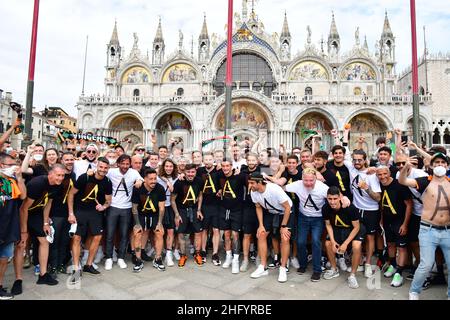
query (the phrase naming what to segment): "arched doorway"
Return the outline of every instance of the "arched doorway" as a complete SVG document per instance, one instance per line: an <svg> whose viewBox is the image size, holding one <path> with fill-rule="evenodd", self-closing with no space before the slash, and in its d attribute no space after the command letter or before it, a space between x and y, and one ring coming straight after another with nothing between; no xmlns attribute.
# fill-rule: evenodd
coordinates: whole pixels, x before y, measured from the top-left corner
<svg viewBox="0 0 450 320"><path fill-rule="evenodd" d="M322 136L321 145L327 150L329 149L332 143L330 132L333 128L333 125L329 119L324 115L318 112L311 112L302 116L297 123L295 131L296 133L296 145L304 147L311 149L311 139L316 133Z"/></svg>
<svg viewBox="0 0 450 320"><path fill-rule="evenodd" d="M259 143L259 150L267 148L268 140L268 132L270 125L270 121L266 113L259 104L251 100L239 100L237 101L233 101L231 116L231 132L227 132L228 135L232 135L239 142L243 142L246 138ZM217 131L223 132L225 128L225 110L223 106L222 109L216 117L214 126ZM218 148L220 146L214 146Z"/></svg>
<svg viewBox="0 0 450 320"><path fill-rule="evenodd" d="M143 138L143 126L141 122L138 118L133 115L126 114L124 115L120 115L113 119L110 125L110 129L114 131L116 135L114 138L119 139L119 141L129 138L131 142L131 147L139 143L143 143L144 139Z"/></svg>
<svg viewBox="0 0 450 320"><path fill-rule="evenodd" d="M361 113L352 118L350 122L351 126L351 132L354 134L351 134L349 147L351 151L356 145L357 140L360 136L364 137L366 142L365 149L372 153L377 149L375 143L377 138L382 136L385 137L388 131L388 127L385 121L378 116L370 113Z"/></svg>
<svg viewBox="0 0 450 320"><path fill-rule="evenodd" d="M174 139L177 143L177 145L183 149L190 148L191 144L191 135L192 125L188 118L184 114L177 112L171 112L162 116L158 121L156 125L158 145L168 145L170 139Z"/></svg>

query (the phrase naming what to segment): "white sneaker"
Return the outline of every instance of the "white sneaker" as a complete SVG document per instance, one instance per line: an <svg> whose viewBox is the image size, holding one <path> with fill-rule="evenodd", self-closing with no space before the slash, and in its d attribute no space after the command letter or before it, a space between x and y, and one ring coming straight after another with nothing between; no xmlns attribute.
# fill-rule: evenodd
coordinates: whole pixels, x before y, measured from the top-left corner
<svg viewBox="0 0 450 320"><path fill-rule="evenodd" d="M357 272L364 272L365 270L365 266L363 265L358 265L357 270Z"/></svg>
<svg viewBox="0 0 450 320"><path fill-rule="evenodd" d="M280 265L279 271L278 282L283 283L287 281L287 269L285 267L281 267Z"/></svg>
<svg viewBox="0 0 450 320"><path fill-rule="evenodd" d="M179 261L181 257L178 249L176 249L173 251L173 255L176 260Z"/></svg>
<svg viewBox="0 0 450 320"><path fill-rule="evenodd" d="M323 278L326 280L330 280L334 278L339 277L340 273L338 268L334 269L331 269L326 271L324 274Z"/></svg>
<svg viewBox="0 0 450 320"><path fill-rule="evenodd" d="M259 278L263 276L268 276L269 273L267 268L266 270L263 265L259 265L257 269L251 274L251 278L255 279Z"/></svg>
<svg viewBox="0 0 450 320"><path fill-rule="evenodd" d="M119 267L122 269L126 269L127 267L127 265L123 259L118 259L118 263L117 261Z"/></svg>
<svg viewBox="0 0 450 320"><path fill-rule="evenodd" d="M245 260L245 258L242 262L240 269L240 272L246 272L248 271L249 261L250 260Z"/></svg>
<svg viewBox="0 0 450 320"><path fill-rule="evenodd" d="M391 282L391 286L394 287L400 287L403 283L403 278L399 273L395 273Z"/></svg>
<svg viewBox="0 0 450 320"><path fill-rule="evenodd" d="M227 253L226 258L225 262L222 265L222 267L226 269L230 267L232 263L233 259L232 255L228 255Z"/></svg>
<svg viewBox="0 0 450 320"><path fill-rule="evenodd" d="M113 256L112 258L113 262L117 262L118 260L118 258L117 253L115 248L113 248Z"/></svg>
<svg viewBox="0 0 450 320"><path fill-rule="evenodd" d="M101 247L100 246L96 254L94 261L95 264L99 264L100 263L104 256L104 255L103 251Z"/></svg>
<svg viewBox="0 0 450 320"><path fill-rule="evenodd" d="M291 265L294 269L298 269L300 267L299 262L297 258L298 257L293 257L290 259L290 263Z"/></svg>
<svg viewBox="0 0 450 320"><path fill-rule="evenodd" d="M167 250L165 260L166 260L166 264L169 268L170 267L174 266L173 255L172 251L168 251Z"/></svg>
<svg viewBox="0 0 450 320"><path fill-rule="evenodd" d="M409 300L419 300L419 294L415 292L410 292L409 295Z"/></svg>
<svg viewBox="0 0 450 320"><path fill-rule="evenodd" d="M239 265L239 260L237 259L233 259L232 262L232 274L238 274L240 270Z"/></svg>
<svg viewBox="0 0 450 320"><path fill-rule="evenodd" d="M364 274L366 278L369 278L373 276L373 272L372 268L370 264L365 264L364 268L365 266Z"/></svg>
<svg viewBox="0 0 450 320"><path fill-rule="evenodd" d="M337 263L340 269L340 270L345 271L347 271L347 266L345 260L345 258L338 258L338 259Z"/></svg>
<svg viewBox="0 0 450 320"><path fill-rule="evenodd" d="M111 270L113 265L113 261L110 257L109 259L106 259L105 264L105 270Z"/></svg>
<svg viewBox="0 0 450 320"><path fill-rule="evenodd" d="M384 274L384 277L388 278L392 277L396 272L398 270L391 265L389 265L389 266Z"/></svg>
<svg viewBox="0 0 450 320"><path fill-rule="evenodd" d="M355 289L359 288L359 285L356 278L354 274L350 274L350 275L347 280L348 284L349 287L353 289Z"/></svg>

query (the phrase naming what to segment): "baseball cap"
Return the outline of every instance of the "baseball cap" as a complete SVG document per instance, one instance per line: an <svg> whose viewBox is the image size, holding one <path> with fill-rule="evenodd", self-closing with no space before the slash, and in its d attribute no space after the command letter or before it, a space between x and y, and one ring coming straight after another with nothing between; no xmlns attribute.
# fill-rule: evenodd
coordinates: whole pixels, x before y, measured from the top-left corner
<svg viewBox="0 0 450 320"><path fill-rule="evenodd" d="M439 152L435 154L434 154L431 159L430 164L432 165L437 158L439 158L445 160L449 165L449 158L444 154L440 152Z"/></svg>
<svg viewBox="0 0 450 320"><path fill-rule="evenodd" d="M86 150L90 149L88 148L93 148L98 152L99 150L96 144L91 143L87 145Z"/></svg>

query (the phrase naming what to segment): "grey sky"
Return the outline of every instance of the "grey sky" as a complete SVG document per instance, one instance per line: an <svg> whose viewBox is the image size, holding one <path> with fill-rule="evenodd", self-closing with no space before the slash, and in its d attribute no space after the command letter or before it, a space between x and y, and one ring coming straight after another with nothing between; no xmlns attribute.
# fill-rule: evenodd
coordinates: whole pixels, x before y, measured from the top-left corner
<svg viewBox="0 0 450 320"><path fill-rule="evenodd" d="M133 43L133 31L138 33L141 52L150 52L158 21L158 16L162 17L163 32L166 43L166 57L176 49L178 44L178 28L183 31L185 48L190 51L191 36L194 35L195 53L205 11L210 35L214 32L224 36L227 16L227 0L197 0L193 1L179 0L41 0L35 85L34 103L38 110L46 105L64 107L71 115L76 115L76 103L81 91L85 41L89 34L89 46L85 94L103 93L106 57L106 44L110 41L115 19L117 19L120 42L128 55ZM284 13L286 9L293 41L293 53L303 49L307 35L306 26L311 25L313 41L318 46L322 35L327 39L331 18L331 10L335 11L337 25L341 36L342 50L347 51L353 47L355 30L359 26L362 40L366 34L371 52L381 34L384 20L384 10L388 10L391 26L396 37L397 73L410 65L411 58L409 10L409 0L257 0L256 10L268 33L281 32ZM13 93L14 100L24 104L25 100L33 4L33 0L0 0L2 11L0 45L0 88ZM423 54L423 37L422 26L426 24L429 50L433 53L450 51L450 1L432 0L417 0L419 55ZM242 0L235 0L235 11L241 11Z"/></svg>

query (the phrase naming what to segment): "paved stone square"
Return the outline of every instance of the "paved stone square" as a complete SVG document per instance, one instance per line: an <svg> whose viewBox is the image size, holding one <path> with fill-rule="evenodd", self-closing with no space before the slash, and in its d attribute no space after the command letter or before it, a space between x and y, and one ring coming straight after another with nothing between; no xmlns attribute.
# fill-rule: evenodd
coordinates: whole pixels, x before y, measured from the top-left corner
<svg viewBox="0 0 450 320"><path fill-rule="evenodd" d="M140 300L144 299L179 300L273 300L277 299L288 300L292 299L331 300L408 300L408 292L411 282L406 280L403 286L399 288L390 288L390 280L376 275L374 280L367 285L367 280L360 271L357 276L360 289L349 289L346 283L348 273L342 272L339 278L328 280L322 279L318 282L314 283L310 281L311 271L310 265L305 275L298 275L293 269L288 275L288 282L282 284L277 282L278 270L270 270L269 276L258 279L250 279L250 273L257 267L253 264L248 272L235 275L231 274L231 269L225 269L212 265L209 256L207 264L201 267L195 265L193 259L189 258L185 268L181 269L175 266L161 272L152 267L151 262L147 262L143 270L139 273L133 273L131 261L127 261L129 267L123 271L115 263L112 271L105 271L102 263L100 267L101 275L95 276L84 274L79 288L71 288L67 285L68 275L59 275L60 284L54 287L35 285L37 278L31 268L24 271L24 293L14 299L21 300L45 300L49 299L94 300L102 299L111 300ZM434 286L423 292L420 299L427 300L446 300L446 286ZM5 287L11 288L14 279L13 268L10 263L4 283Z"/></svg>

